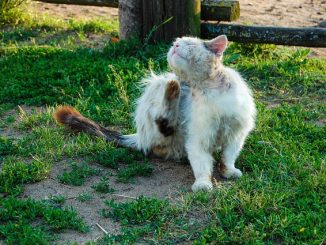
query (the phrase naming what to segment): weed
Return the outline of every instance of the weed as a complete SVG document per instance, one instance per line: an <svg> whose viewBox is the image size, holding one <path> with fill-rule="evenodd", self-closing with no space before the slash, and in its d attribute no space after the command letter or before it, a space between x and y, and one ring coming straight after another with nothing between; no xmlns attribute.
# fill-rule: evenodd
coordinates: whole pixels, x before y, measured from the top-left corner
<svg viewBox="0 0 326 245"><path fill-rule="evenodd" d="M62 174L58 176L58 178L61 183L75 186L79 186L84 184L87 178L89 178L89 177L99 173L99 171L95 169L90 167L86 164L83 164L79 166L77 164L73 163L72 165L71 163L71 171L69 172L65 172Z"/></svg>
<svg viewBox="0 0 326 245"><path fill-rule="evenodd" d="M161 218L160 214L162 214L167 206L167 202L155 199L145 197L141 196L136 201L125 203L115 203L113 200L104 202L112 209L108 210L103 210L104 217L110 217L120 221L124 224L141 224L151 222L158 222Z"/></svg>
<svg viewBox="0 0 326 245"><path fill-rule="evenodd" d="M44 229L38 227L34 227L29 224L25 223L14 223L10 222L5 225L0 225L0 238L3 238L6 244L49 244L50 241L53 240L53 236L50 234L45 232Z"/></svg>
<svg viewBox="0 0 326 245"><path fill-rule="evenodd" d="M87 231L87 227L74 210L66 208L57 208L40 201L36 201L29 199L21 200L11 197L4 199L0 199L0 238L3 238L6 243L11 244L24 243L28 244L32 243L41 244L47 244L54 239L50 232L66 229L71 229L83 232ZM36 221L35 225L32 224Z"/></svg>
<svg viewBox="0 0 326 245"><path fill-rule="evenodd" d="M78 215L73 209L69 208L57 209L55 208L45 209L43 216L44 214L44 220L47 225L53 230L73 229L78 231L85 232L88 230L86 225L84 224L82 219L78 217Z"/></svg>
<svg viewBox="0 0 326 245"><path fill-rule="evenodd" d="M36 110L34 109L32 109L31 113L27 114L20 106L19 109L19 123L18 128L21 130L25 130L34 128L41 125L53 123L52 116L52 111L48 110L45 112L36 112Z"/></svg>
<svg viewBox="0 0 326 245"><path fill-rule="evenodd" d="M99 244L135 244L139 238L139 237L143 237L147 235L151 231L150 227L145 225L145 226L137 228L125 229L122 230L122 234L116 235L108 235L104 236L100 241L99 239Z"/></svg>
<svg viewBox="0 0 326 245"><path fill-rule="evenodd" d="M14 158L6 158L3 163L2 168L0 172L0 192L10 194L18 194L22 192L22 184L36 182L46 178L49 173L50 169L49 163L37 161L36 160L30 163L26 163L18 161Z"/></svg>
<svg viewBox="0 0 326 245"><path fill-rule="evenodd" d="M2 137L0 135L0 156L3 156L13 154L17 151L17 146L13 141L13 140L8 138Z"/></svg>
<svg viewBox="0 0 326 245"><path fill-rule="evenodd" d="M56 205L60 205L61 206L65 203L66 199L65 197L61 195L56 195L58 196L51 196L49 200L51 204L52 203Z"/></svg>
<svg viewBox="0 0 326 245"><path fill-rule="evenodd" d="M128 154L128 150L127 149L110 147L95 154L92 158L94 160L98 163L106 167L111 167L109 168L117 169L119 165L119 163L123 163L130 164L133 160L132 155Z"/></svg>
<svg viewBox="0 0 326 245"><path fill-rule="evenodd" d="M102 177L99 183L98 183L91 187L96 191L102 193L113 193L115 190L112 188L110 186L108 177Z"/></svg>
<svg viewBox="0 0 326 245"><path fill-rule="evenodd" d="M26 10L26 6L23 6L28 2L25 0L1 0L0 3L0 27L6 24L17 24L21 22L27 18L26 14L24 11Z"/></svg>
<svg viewBox="0 0 326 245"><path fill-rule="evenodd" d="M81 193L77 196L77 200L81 202L85 202L89 201L93 199L93 196L89 193Z"/></svg>
<svg viewBox="0 0 326 245"><path fill-rule="evenodd" d="M143 163L133 163L122 169L118 171L117 175L118 179L118 181L125 183L126 183L133 179L134 177L139 176L150 176L153 171L153 167L148 163L147 162Z"/></svg>
<svg viewBox="0 0 326 245"><path fill-rule="evenodd" d="M13 105L11 104L0 104L0 117L3 117L4 115L8 110L13 108ZM1 124L3 123L0 123L0 127L3 126L5 126Z"/></svg>

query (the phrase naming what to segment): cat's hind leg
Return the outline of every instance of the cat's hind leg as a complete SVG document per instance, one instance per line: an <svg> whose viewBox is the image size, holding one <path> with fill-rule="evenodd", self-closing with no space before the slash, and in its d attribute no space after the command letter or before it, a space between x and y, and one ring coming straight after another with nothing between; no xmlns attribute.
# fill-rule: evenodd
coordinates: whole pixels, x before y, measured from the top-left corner
<svg viewBox="0 0 326 245"><path fill-rule="evenodd" d="M160 132L166 137L173 135L175 133L178 121L179 108L180 86L179 82L178 82L174 80L171 80L166 83L161 109L159 114L155 120L155 122L157 125Z"/></svg>
<svg viewBox="0 0 326 245"><path fill-rule="evenodd" d="M245 136L241 135L241 136L229 138L227 143L223 149L223 158L222 162L220 166L221 175L226 178L238 178L242 176L242 174L241 170L235 167L235 161L239 154L241 150L245 140Z"/></svg>

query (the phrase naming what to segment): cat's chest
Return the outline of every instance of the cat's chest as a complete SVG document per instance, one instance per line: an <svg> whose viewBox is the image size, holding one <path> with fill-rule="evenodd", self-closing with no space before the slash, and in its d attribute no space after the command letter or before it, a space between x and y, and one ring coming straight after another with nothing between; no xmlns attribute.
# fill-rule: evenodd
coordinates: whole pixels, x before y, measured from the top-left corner
<svg viewBox="0 0 326 245"><path fill-rule="evenodd" d="M192 107L197 109L195 110L203 113L219 115L219 116L226 115L231 111L232 103L228 97L222 94L218 91L211 91L207 92L197 89L192 89L191 93L192 103Z"/></svg>

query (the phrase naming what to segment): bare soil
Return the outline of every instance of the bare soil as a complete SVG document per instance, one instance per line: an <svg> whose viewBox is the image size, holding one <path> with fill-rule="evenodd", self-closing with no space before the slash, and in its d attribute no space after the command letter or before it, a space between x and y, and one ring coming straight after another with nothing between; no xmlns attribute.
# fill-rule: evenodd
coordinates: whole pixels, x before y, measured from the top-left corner
<svg viewBox="0 0 326 245"><path fill-rule="evenodd" d="M91 177L83 186L70 186L59 183L57 177L65 171L69 171L69 164L64 161L58 163L53 166L51 173L48 179L34 184L30 184L25 187L24 197L30 197L39 200L47 199L54 195L61 195L66 197L65 205L73 207L86 222L90 229L90 231L84 234L73 231L68 231L60 235L60 242L76 242L80 245L86 241L95 240L104 236L103 232L98 226L98 224L111 234L118 234L120 229L119 224L108 218L104 218L101 214L101 210L107 208L104 203L105 200L114 199L118 201L130 201L140 196L148 196L162 198L173 198L182 190L189 191L193 178L190 166L182 163L176 163L167 161L163 162L158 160L152 162L154 169L153 174L149 177L138 177L131 183L126 184L117 182L114 176L110 178L110 185L116 191L112 194L103 194L95 192L92 186L100 181L101 176L97 176ZM89 201L83 202L77 200L78 195L82 193L87 193L92 195L93 199ZM89 165L93 168L99 169L101 173L112 172L108 169L93 163Z"/></svg>

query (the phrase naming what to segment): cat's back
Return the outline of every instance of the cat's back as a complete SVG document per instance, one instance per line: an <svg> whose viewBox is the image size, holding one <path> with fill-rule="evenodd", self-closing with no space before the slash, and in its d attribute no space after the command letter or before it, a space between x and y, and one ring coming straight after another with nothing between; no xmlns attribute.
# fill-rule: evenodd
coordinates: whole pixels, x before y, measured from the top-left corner
<svg viewBox="0 0 326 245"><path fill-rule="evenodd" d="M225 70L228 76L231 86L235 87L236 90L235 91L239 93L245 93L251 95L251 91L248 86L247 84L239 72L234 69L229 67L225 67Z"/></svg>
<svg viewBox="0 0 326 245"><path fill-rule="evenodd" d="M240 73L233 69L228 67L225 68L225 69L228 75L230 83L231 83L231 88L233 85L233 89L231 93L229 94L230 98L230 104L225 106L230 110L234 110L234 112L237 117L248 118L252 119L255 118L256 114L256 108L252 94L251 90L248 85L245 81L240 74Z"/></svg>

